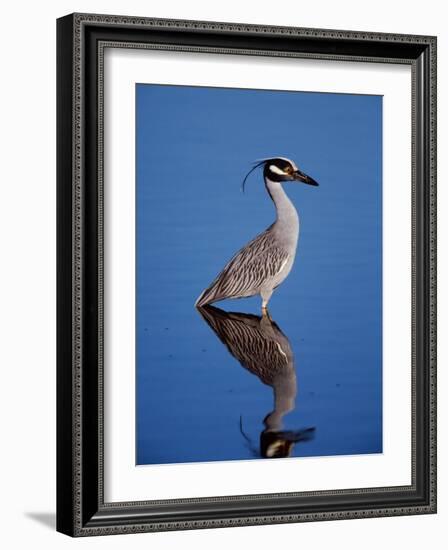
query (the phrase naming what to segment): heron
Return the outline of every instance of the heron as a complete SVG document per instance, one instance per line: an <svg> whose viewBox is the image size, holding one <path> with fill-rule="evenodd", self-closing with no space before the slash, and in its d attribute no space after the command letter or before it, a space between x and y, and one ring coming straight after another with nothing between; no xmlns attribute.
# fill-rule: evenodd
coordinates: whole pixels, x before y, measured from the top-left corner
<svg viewBox="0 0 448 550"><path fill-rule="evenodd" d="M262 313L267 315L267 307L274 290L283 282L290 272L294 264L299 234L299 217L296 209L283 188L283 184L289 182L300 182L314 186L319 186L315 180L300 170L292 160L282 157L273 157L258 161L255 165L246 175L243 181L243 188L248 177L257 167L263 167L263 173L265 185L267 192L274 203L276 211L276 221L236 253L225 266L209 287L204 290L196 301L196 307L201 307L225 299L245 298L259 294L262 300Z"/></svg>
<svg viewBox="0 0 448 550"><path fill-rule="evenodd" d="M274 409L264 418L264 428L260 435L260 452L253 450L254 455L266 458L284 458L290 456L296 443L308 441L313 438L315 427L297 430L285 430L283 426L284 416L296 409L297 381L294 356L289 340L276 323L266 315L261 316L236 312L227 312L213 306L208 305L198 309L199 313L222 342L233 357L249 372L254 375L264 384L272 388L274 400ZM242 429L242 420L240 420L240 431L252 449L250 441Z"/></svg>

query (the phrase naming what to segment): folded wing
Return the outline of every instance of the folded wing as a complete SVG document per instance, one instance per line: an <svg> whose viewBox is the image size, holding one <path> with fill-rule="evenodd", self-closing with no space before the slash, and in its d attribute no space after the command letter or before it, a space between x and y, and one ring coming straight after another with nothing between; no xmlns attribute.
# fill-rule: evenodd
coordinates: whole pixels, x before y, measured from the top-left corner
<svg viewBox="0 0 448 550"><path fill-rule="evenodd" d="M199 297L196 303L198 307L228 298L241 298L251 296L260 292L261 286L278 275L285 266L290 255L272 240L269 229L250 242L232 258L213 282Z"/></svg>

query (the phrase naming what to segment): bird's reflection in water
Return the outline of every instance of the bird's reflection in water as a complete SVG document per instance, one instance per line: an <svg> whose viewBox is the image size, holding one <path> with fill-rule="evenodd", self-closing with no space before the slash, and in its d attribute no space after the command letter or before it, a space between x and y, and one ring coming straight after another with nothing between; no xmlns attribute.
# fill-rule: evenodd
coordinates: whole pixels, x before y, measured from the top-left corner
<svg viewBox="0 0 448 550"><path fill-rule="evenodd" d="M256 376L265 384L273 388L274 398L274 408L264 419L264 429L260 435L260 451L255 453L265 458L282 458L291 456L295 443L310 440L314 435L314 428L287 431L283 429L283 419L286 414L294 410L297 392L297 380L293 353L288 339L282 332L276 323L271 320L268 315L259 316L250 314L231 312L226 312L216 307L208 305L197 310L230 352L239 362L243 367ZM240 423L240 430L245 439L250 443L250 440L243 430L242 423Z"/></svg>

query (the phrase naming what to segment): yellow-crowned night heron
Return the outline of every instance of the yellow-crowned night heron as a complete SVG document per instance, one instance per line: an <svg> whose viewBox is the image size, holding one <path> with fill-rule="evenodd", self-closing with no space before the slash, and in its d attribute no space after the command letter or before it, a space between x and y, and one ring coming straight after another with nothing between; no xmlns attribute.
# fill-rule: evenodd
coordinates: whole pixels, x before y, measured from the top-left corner
<svg viewBox="0 0 448 550"><path fill-rule="evenodd" d="M317 182L299 170L293 161L285 158L277 157L262 160L256 164L246 176L243 183L243 188L248 175L256 168L262 165L265 184L268 193L275 205L277 217L275 222L271 226L241 249L228 263L209 287L203 291L196 302L197 307L230 298L241 298L260 294L262 299L262 309L266 310L269 300L275 288L282 283L292 269L295 257L299 233L299 218L296 210L283 189L282 184L286 182L301 182L311 185L318 186Z"/></svg>
<svg viewBox="0 0 448 550"><path fill-rule="evenodd" d="M259 316L234 312L226 312L218 308L208 305L197 309L204 319L227 348L231 355L236 358L241 365L251 373L255 375L265 384L272 387L274 395L274 409L265 417L264 422L265 429L260 433L260 456L267 458L290 457L295 443L311 439L314 434L314 428L298 430L283 430L283 417L294 409L297 391L297 383L293 352L288 339L283 333L275 322L270 319L268 315ZM249 440L242 430L243 436Z"/></svg>

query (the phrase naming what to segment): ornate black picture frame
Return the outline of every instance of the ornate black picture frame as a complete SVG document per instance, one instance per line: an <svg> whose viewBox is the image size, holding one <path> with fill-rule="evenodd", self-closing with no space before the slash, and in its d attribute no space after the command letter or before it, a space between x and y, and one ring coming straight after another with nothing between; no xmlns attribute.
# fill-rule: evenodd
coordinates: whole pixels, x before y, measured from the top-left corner
<svg viewBox="0 0 448 550"><path fill-rule="evenodd" d="M436 37L282 27L85 14L72 14L57 21L57 141L58 320L57 413L57 530L72 536L80 536L355 518L436 513ZM112 43L122 48L150 47L177 51L225 53L351 61L409 64L412 69L412 189L412 372L412 484L407 486L239 496L153 501L149 493L146 501L110 503L104 501L103 459L103 228L103 49Z"/></svg>

